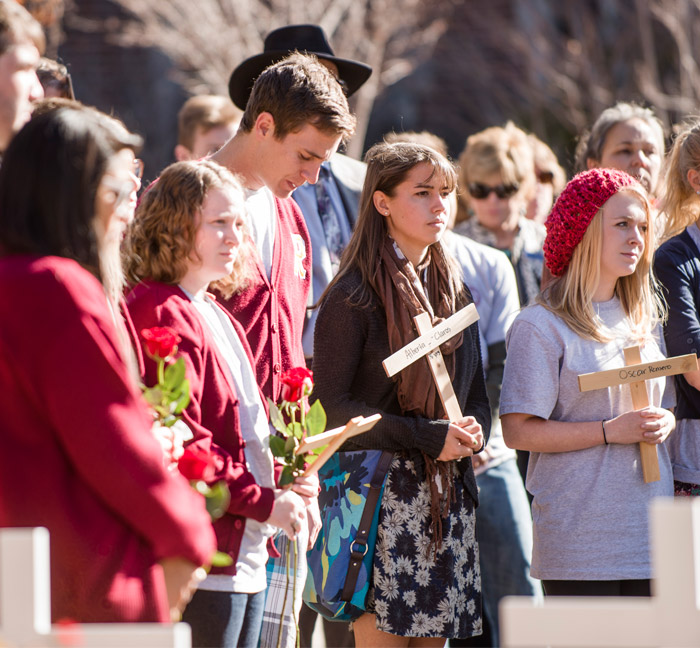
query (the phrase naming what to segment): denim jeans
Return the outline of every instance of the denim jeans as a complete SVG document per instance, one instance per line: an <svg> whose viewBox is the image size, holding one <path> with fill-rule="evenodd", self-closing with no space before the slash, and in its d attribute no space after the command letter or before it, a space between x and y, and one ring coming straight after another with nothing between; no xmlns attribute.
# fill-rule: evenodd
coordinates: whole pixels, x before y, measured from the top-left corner
<svg viewBox="0 0 700 648"><path fill-rule="evenodd" d="M479 545L483 603L483 613L487 618L492 633L490 646L499 646L498 605L502 597L509 595L533 596L542 601L543 596L540 581L530 576L530 568L533 538L531 512L527 496L515 459L510 459L477 476L480 504L476 511L476 534Z"/></svg>
<svg viewBox="0 0 700 648"><path fill-rule="evenodd" d="M253 594L197 590L183 613L183 620L192 626L192 648L237 648L257 648L261 629L266 591Z"/></svg>

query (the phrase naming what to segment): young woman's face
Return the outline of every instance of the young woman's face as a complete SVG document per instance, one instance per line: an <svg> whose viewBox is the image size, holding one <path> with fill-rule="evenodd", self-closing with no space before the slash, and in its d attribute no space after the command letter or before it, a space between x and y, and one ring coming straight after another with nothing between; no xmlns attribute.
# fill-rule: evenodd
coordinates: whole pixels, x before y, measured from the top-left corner
<svg viewBox="0 0 700 648"><path fill-rule="evenodd" d="M479 223L488 230L495 232L514 229L525 206L525 200L518 186L504 183L501 174L497 172L478 179L468 185L467 189L469 193L469 203Z"/></svg>
<svg viewBox="0 0 700 648"><path fill-rule="evenodd" d="M602 214L603 220L601 259L601 284L608 283L613 285L619 278L633 274L645 250L646 233L648 228L647 214L638 197L632 194L624 192L618 192L605 203Z"/></svg>
<svg viewBox="0 0 700 648"><path fill-rule="evenodd" d="M374 195L374 204L378 211L386 220L389 235L395 240L407 258L415 264L422 259L428 247L439 240L445 231L449 217L449 191L445 178L433 173L433 166L424 161L411 169L403 182L396 186L393 197L377 190Z"/></svg>
<svg viewBox="0 0 700 648"><path fill-rule="evenodd" d="M202 206L198 219L194 250L189 261L186 277L181 283L189 288L201 289L231 273L238 253L245 221L245 208L243 196L231 188L211 187Z"/></svg>
<svg viewBox="0 0 700 648"><path fill-rule="evenodd" d="M122 149L110 159L105 173L100 182L96 198L96 216L108 238L120 239L126 227L133 217L137 199L137 192L140 187L139 161L135 159L133 151L129 149Z"/></svg>
<svg viewBox="0 0 700 648"><path fill-rule="evenodd" d="M599 161L588 160L588 168L597 167L618 169L626 172L639 180L648 192L653 192L657 184L661 167L663 151L659 150L655 133L647 122L641 119L632 119L625 122L621 122L612 127L607 133Z"/></svg>

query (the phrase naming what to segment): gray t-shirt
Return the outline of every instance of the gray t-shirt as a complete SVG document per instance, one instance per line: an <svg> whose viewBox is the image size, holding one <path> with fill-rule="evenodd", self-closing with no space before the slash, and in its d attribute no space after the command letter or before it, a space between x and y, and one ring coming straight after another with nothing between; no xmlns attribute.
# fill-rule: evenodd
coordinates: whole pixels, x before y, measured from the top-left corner
<svg viewBox="0 0 700 648"><path fill-rule="evenodd" d="M526 486L533 496L534 547L531 574L538 579L593 580L646 579L651 577L648 519L648 506L654 496L673 496L673 483L668 453L664 443L658 446L661 480L647 484L643 480L638 444L603 444L579 451L552 453L530 452ZM560 421L598 421L612 418L634 409L629 386L619 386L588 392L579 392L577 375L624 366L623 348L635 344L630 338L629 324L618 298L596 304L600 318L616 337L612 342L602 343L581 338L558 317L540 305L529 306L519 314L509 332L507 340L508 347L501 401L501 414L522 413ZM646 382L651 405L671 408L675 402L672 382L657 378ZM643 362L663 359L658 327L653 338L644 345L641 352Z"/></svg>

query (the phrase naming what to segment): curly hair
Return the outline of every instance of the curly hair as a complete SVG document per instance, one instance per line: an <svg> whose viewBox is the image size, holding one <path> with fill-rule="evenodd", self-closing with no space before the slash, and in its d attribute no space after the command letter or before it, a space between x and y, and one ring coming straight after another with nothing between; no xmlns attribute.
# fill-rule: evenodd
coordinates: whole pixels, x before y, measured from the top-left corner
<svg viewBox="0 0 700 648"><path fill-rule="evenodd" d="M136 209L135 218L128 231L123 248L123 261L127 279L135 283L147 279L168 284L178 284L187 272L189 264L196 257L195 243L198 226L197 217L211 188L227 188L239 193L243 202L243 189L239 180L227 169L210 160L176 162L166 168L156 182L147 190ZM232 274L212 285L227 297L246 287L250 278L251 238L245 229L244 235Z"/></svg>

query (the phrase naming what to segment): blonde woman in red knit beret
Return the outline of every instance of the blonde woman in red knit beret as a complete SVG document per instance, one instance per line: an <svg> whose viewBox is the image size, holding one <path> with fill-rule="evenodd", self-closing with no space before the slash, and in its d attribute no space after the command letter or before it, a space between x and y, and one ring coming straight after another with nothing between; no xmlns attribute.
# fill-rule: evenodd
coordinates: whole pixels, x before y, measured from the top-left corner
<svg viewBox="0 0 700 648"><path fill-rule="evenodd" d="M646 381L651 406L634 411L629 387L619 386L588 392L579 392L578 375L624 366L623 348L639 344L643 363L663 359L659 322L661 311L650 270L653 252L653 225L646 191L634 178L618 170L592 169L573 177L560 196L546 222L545 261L554 278L533 304L520 313L510 330L500 410L505 442L511 447L531 451L526 485L532 496L534 544L531 575L542 580L546 595L649 596L651 573L648 526L648 506L653 497L674 495L669 453L663 443L675 426L675 418L667 408L674 406L673 384L664 377ZM638 442L657 444L661 478L658 482L644 483Z"/></svg>

